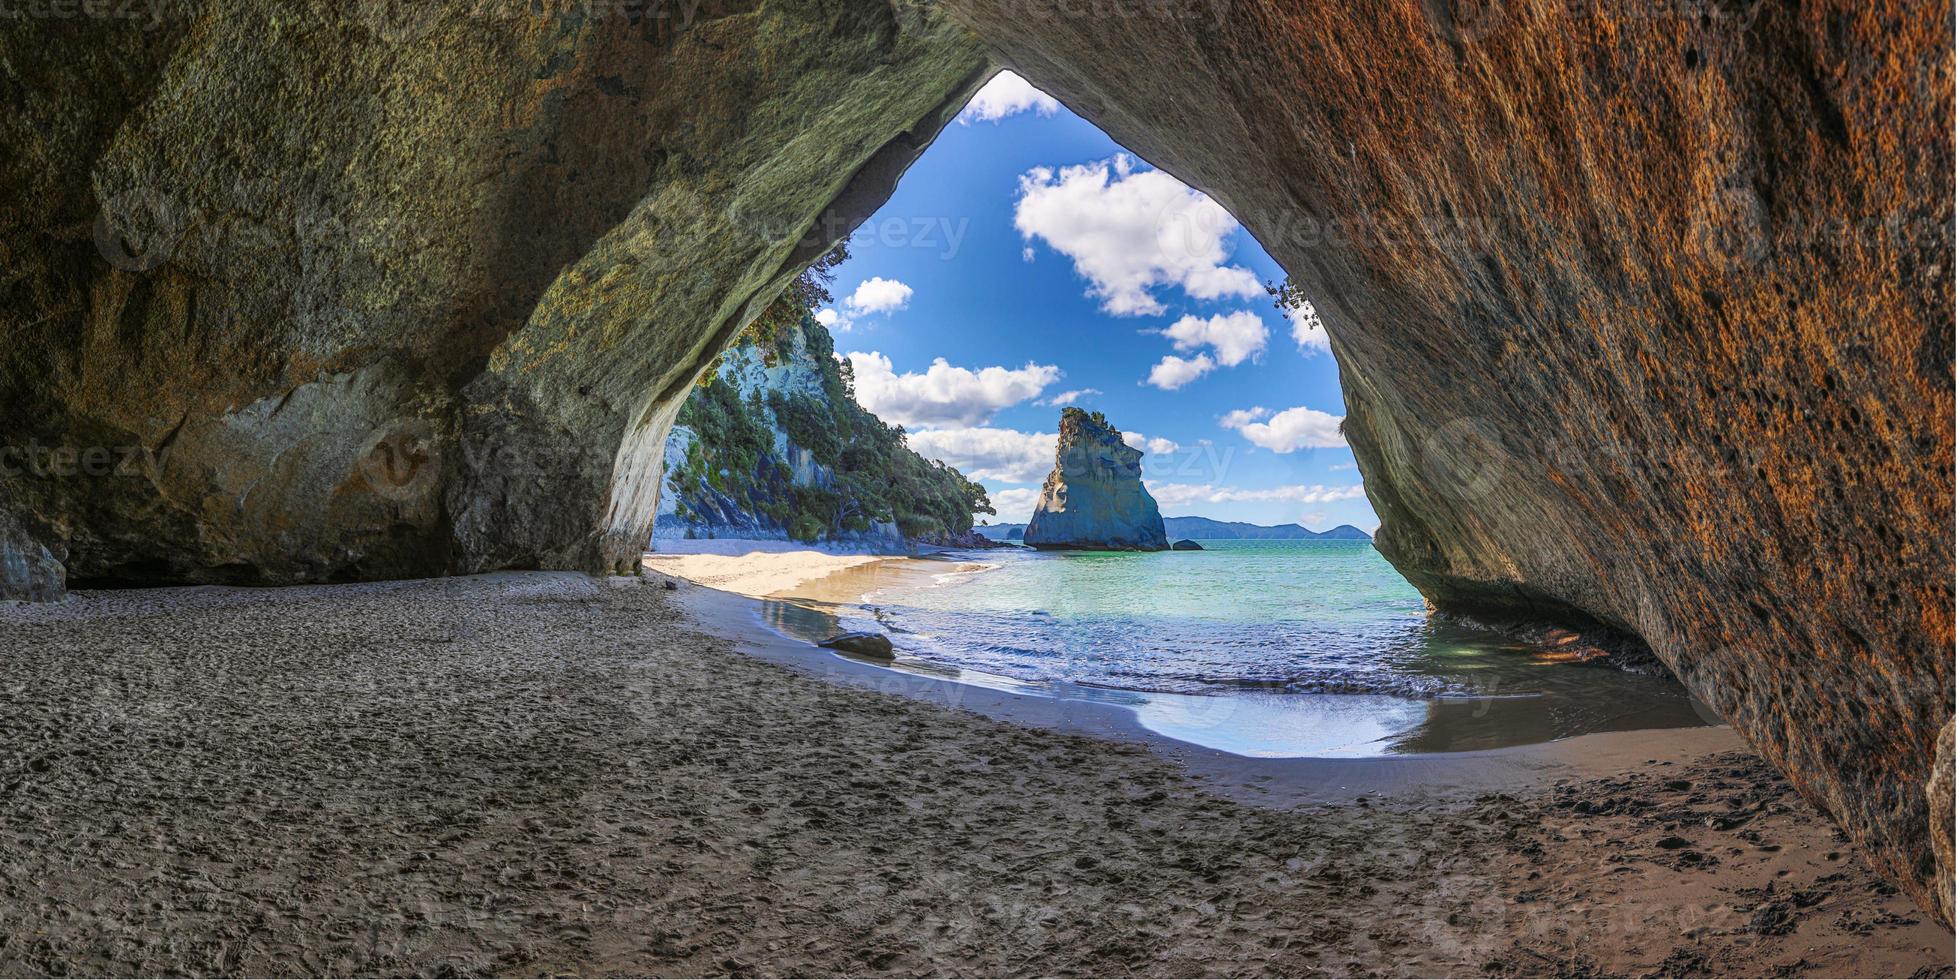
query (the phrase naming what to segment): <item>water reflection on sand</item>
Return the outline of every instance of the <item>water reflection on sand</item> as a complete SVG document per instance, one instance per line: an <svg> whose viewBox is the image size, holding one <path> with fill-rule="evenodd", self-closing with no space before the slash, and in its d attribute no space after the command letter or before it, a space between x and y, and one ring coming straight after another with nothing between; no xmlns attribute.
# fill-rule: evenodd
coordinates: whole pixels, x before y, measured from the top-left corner
<svg viewBox="0 0 1957 980"><path fill-rule="evenodd" d="M1016 694L1118 705L1133 710L1142 725L1170 738L1240 755L1270 757L1359 757L1480 750L1538 743L1591 732L1690 727L1720 722L1681 690L1636 696L1580 697L1582 679L1563 681L1550 693L1426 698L1366 693L1304 693L1263 688L1253 682L1226 694L1204 694L1127 690L1057 677L1017 678L905 654L904 609L876 601L882 596L981 572L989 566L981 559L894 560L849 569L793 590L797 594L762 600L762 621L775 632L812 643L847 629L879 629L890 634L900 654L895 661L872 660L827 650L812 650L810 655L843 657L894 671ZM1526 662L1532 651L1463 649L1463 659L1510 656ZM1538 659L1541 670L1598 672L1606 667L1545 663ZM1029 613L1024 619L1027 630L1045 629L1048 617ZM1451 669L1474 670L1472 662Z"/></svg>

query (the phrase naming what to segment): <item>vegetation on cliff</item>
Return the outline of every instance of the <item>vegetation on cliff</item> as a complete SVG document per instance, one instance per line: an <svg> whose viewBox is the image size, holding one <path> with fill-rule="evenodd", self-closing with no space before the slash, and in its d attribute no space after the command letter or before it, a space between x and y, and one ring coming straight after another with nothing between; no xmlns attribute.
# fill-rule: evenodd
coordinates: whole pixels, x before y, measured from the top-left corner
<svg viewBox="0 0 1957 980"><path fill-rule="evenodd" d="M994 513L983 487L942 463L925 459L908 448L903 427L888 425L856 403L849 363L836 359L832 337L810 312L828 299L828 269L847 254L840 247L806 273L748 328L734 350L703 377L676 420L694 434L682 460L669 461L670 485L680 493L673 512L681 521L712 524L730 505L764 525L777 525L794 539L809 542L889 524L909 539L945 540L969 535L974 513ZM728 363L781 368L793 381L749 387L745 396Z"/></svg>

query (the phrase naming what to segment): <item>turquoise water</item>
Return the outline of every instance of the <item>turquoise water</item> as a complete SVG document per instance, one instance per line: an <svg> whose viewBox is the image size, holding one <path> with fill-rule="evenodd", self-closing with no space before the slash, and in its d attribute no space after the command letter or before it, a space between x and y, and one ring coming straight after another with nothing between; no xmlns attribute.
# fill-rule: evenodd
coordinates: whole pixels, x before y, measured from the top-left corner
<svg viewBox="0 0 1957 980"><path fill-rule="evenodd" d="M1550 662L1496 632L1429 619L1420 595L1365 541L1204 541L1205 552L1061 553L1005 549L957 556L988 567L876 590L863 599L914 666L965 672L1038 692L1131 704L1146 725L1191 741L1259 755L1433 752L1500 747L1602 731L1699 725L1712 720L1674 681L1597 665Z"/></svg>

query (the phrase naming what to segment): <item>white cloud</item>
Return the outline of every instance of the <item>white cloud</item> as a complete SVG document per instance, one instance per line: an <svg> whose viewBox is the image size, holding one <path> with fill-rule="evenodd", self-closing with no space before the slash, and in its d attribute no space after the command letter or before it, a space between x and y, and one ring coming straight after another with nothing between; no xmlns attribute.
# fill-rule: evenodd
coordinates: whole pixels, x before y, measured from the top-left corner
<svg viewBox="0 0 1957 980"><path fill-rule="evenodd" d="M1149 438L1138 432L1131 431L1123 433L1123 439L1126 444L1150 454L1163 455L1174 453L1181 449L1180 445L1172 440L1164 438Z"/></svg>
<svg viewBox="0 0 1957 980"><path fill-rule="evenodd" d="M1030 246L1023 247L1021 254L1023 261L1030 263L1034 261L1036 256L1035 250Z"/></svg>
<svg viewBox="0 0 1957 980"><path fill-rule="evenodd" d="M1062 407L1075 404L1086 397L1104 394L1098 389L1090 388L1071 390L1057 394L1049 398L1036 403L1042 405L1050 407Z"/></svg>
<svg viewBox="0 0 1957 980"><path fill-rule="evenodd" d="M1347 471L1356 469L1356 462L1347 462L1329 465L1328 470L1333 471Z"/></svg>
<svg viewBox="0 0 1957 980"><path fill-rule="evenodd" d="M1271 412L1263 407L1259 406L1254 408L1234 410L1225 414L1219 421L1222 426L1227 429L1238 429L1250 423L1258 421L1268 416Z"/></svg>
<svg viewBox="0 0 1957 980"><path fill-rule="evenodd" d="M1250 311L1238 311L1233 313L1212 315L1206 319L1191 315L1185 315L1163 330L1162 334L1172 340L1177 351L1198 350L1206 346L1214 349L1218 363L1224 366L1234 366L1249 358L1254 359L1264 352L1269 332L1262 318Z"/></svg>
<svg viewBox="0 0 1957 980"><path fill-rule="evenodd" d="M1215 504L1236 502L1320 504L1364 498L1363 484L1349 486L1297 485L1257 489L1247 489L1201 484L1160 483L1145 481L1150 493L1164 509L1191 506L1197 504Z"/></svg>
<svg viewBox="0 0 1957 980"><path fill-rule="evenodd" d="M843 316L834 309L825 307L813 314L813 319L833 333L848 332L853 326L853 321Z"/></svg>
<svg viewBox="0 0 1957 980"><path fill-rule="evenodd" d="M996 491L988 491L988 497L996 512L996 516L984 517L991 523L1027 523L1040 497L1040 490L1023 488L1010 488Z"/></svg>
<svg viewBox="0 0 1957 980"><path fill-rule="evenodd" d="M1055 462L1057 435L1053 433L1029 433L1011 429L971 427L929 430L908 433L908 446L922 456L941 461L961 471L968 479L1020 483L1041 483L1051 471Z"/></svg>
<svg viewBox="0 0 1957 980"><path fill-rule="evenodd" d="M971 121L992 122L1027 111L1033 111L1042 116L1052 116L1060 107L1059 102L1039 90L1011 71L1002 71L985 84L958 115L957 122L967 126Z"/></svg>
<svg viewBox="0 0 1957 980"><path fill-rule="evenodd" d="M1224 266L1238 224L1221 206L1160 170L1135 171L1131 158L1120 154L1110 160L1053 170L1042 166L1021 176L1014 225L1027 240L1038 238L1073 259L1077 272L1091 281L1090 294L1101 299L1103 311L1118 315L1160 315L1165 309L1152 292L1157 286L1178 285L1194 298L1250 297L1263 293L1256 275L1241 266Z"/></svg>
<svg viewBox="0 0 1957 980"><path fill-rule="evenodd" d="M852 369L857 401L862 407L888 422L911 428L934 426L971 426L986 423L997 410L1035 398L1063 374L1056 366L1031 363L1017 369L992 366L974 370L950 365L944 358L936 358L924 373L895 373L890 359L878 352L850 352L847 357Z"/></svg>
<svg viewBox="0 0 1957 980"><path fill-rule="evenodd" d="M905 308L914 293L913 288L901 281L874 277L861 283L845 301L845 305L854 313L860 314L873 313L884 313Z"/></svg>
<svg viewBox="0 0 1957 980"><path fill-rule="evenodd" d="M1216 363L1206 354L1198 354L1195 358L1186 359L1172 355L1166 355L1150 371L1146 382L1164 390L1176 390L1208 373L1216 367Z"/></svg>
<svg viewBox="0 0 1957 980"><path fill-rule="evenodd" d="M1298 307L1284 307L1284 313L1291 322L1291 335L1301 352L1310 355L1320 352L1330 353L1330 343L1321 318L1312 304L1308 300Z"/></svg>
<svg viewBox="0 0 1957 980"><path fill-rule="evenodd" d="M1252 420L1263 416L1265 410L1260 408L1229 413L1221 420L1224 427L1236 429L1252 444L1283 454L1306 448L1330 448L1346 446L1346 441L1340 429L1343 417L1300 406L1276 413L1263 422Z"/></svg>

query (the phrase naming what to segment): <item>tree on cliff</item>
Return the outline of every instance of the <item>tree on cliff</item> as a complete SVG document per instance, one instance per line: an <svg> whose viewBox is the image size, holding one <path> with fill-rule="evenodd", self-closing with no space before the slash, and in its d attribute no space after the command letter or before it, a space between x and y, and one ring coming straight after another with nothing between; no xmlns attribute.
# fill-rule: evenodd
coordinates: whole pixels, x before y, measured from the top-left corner
<svg viewBox="0 0 1957 980"><path fill-rule="evenodd" d="M764 515L801 541L844 532L868 530L872 523L890 522L909 538L955 537L969 534L974 513L996 514L983 487L942 462L924 459L908 447L903 427L888 425L856 403L848 362L835 358L833 337L813 316L813 307L829 301L834 266L849 255L840 245L802 275L744 331L735 349L750 348L770 367L783 357L793 358L820 379L821 397L802 391L771 391L746 399L722 375L719 359L703 376L676 419L697 436L679 467L682 498L675 510L683 516L696 510L686 499L691 492L721 494L750 515ZM829 475L822 485L798 484L787 461L776 457L773 432L777 427L791 445L806 451Z"/></svg>

